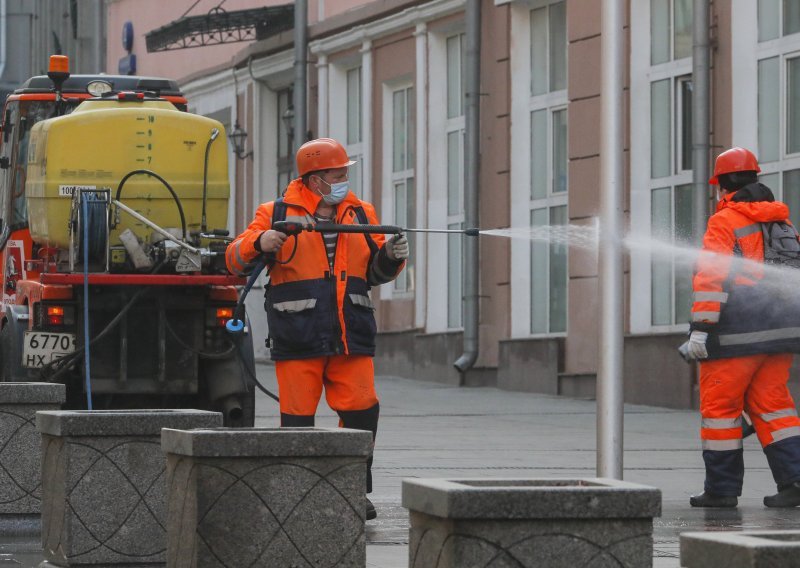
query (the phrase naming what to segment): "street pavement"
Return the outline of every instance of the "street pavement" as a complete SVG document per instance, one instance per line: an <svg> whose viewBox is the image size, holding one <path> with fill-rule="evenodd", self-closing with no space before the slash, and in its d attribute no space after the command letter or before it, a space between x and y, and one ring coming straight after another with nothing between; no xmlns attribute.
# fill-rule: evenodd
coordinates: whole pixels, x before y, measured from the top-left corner
<svg viewBox="0 0 800 568"><path fill-rule="evenodd" d="M530 477L596 477L596 405L594 401L506 391L490 388L462 388L387 376L377 377L377 387L381 402L381 415L374 462L374 492L370 496L378 511L378 519L367 523L367 566L371 568L406 568L408 564L408 512L401 507L401 482L403 478ZM746 476L743 496L737 510L692 509L688 504L690 494L701 491L704 475L698 437L699 413L626 404L624 424L624 480L658 487L663 495L662 516L654 521L654 568L679 568L679 533L687 531L706 531L766 529L800 529L800 509L765 509L762 504L763 496L776 491L766 461L754 435L745 441ZM42 559L37 539L0 536L0 565L37 566ZM275 426L280 421L277 403L259 392L256 407L256 426ZM259 364L256 369L261 382L277 393L273 365ZM336 427L338 419L322 400L318 413L317 426Z"/></svg>
<svg viewBox="0 0 800 568"><path fill-rule="evenodd" d="M374 568L406 568L408 564L408 512L400 506L402 478L527 477L596 477L596 401L505 391L492 388L463 388L386 376L377 377L377 387L382 406L373 469L374 493L370 496L378 511L378 519L367 523L367 566ZM663 492L662 516L654 521L654 568L679 568L679 533L689 531L776 529L800 529L800 509L765 509L762 497L776 491L765 457L754 435L745 440L745 485L738 510L692 509L688 503L689 496L702 490L704 473L699 442L699 412L632 405L626 405L624 421L624 480L657 487ZM256 426L274 426L280 417L276 403L265 396L258 396ZM317 426L336 427L337 417L322 400L318 413ZM268 388L276 389L273 366L263 364L258 367L259 376Z"/></svg>

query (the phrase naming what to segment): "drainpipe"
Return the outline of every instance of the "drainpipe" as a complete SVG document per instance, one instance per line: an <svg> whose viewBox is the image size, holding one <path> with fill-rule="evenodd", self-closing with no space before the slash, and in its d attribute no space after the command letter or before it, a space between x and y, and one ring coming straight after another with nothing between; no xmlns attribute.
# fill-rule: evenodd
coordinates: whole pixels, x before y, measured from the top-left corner
<svg viewBox="0 0 800 568"><path fill-rule="evenodd" d="M103 12L104 4L103 0L97 0L93 16L94 52L95 65L94 66L94 72L99 73L104 72L106 67L104 56L105 51L104 46L103 17Z"/></svg>
<svg viewBox="0 0 800 568"><path fill-rule="evenodd" d="M623 347L623 260L621 240L623 233L624 144L623 113L624 61L625 31L623 27L626 0L603 0L601 22L601 90L600 135L601 139L600 188L601 207L600 216L600 244L599 261L600 311L599 362L597 384L597 476L621 480L623 473Z"/></svg>
<svg viewBox="0 0 800 568"><path fill-rule="evenodd" d="M709 141L709 125L710 121L709 92L710 79L709 74L710 62L709 33L709 0L694 0L693 26L692 115L692 155L694 211L693 218L694 241L701 246L707 218L707 212L709 203L708 190L710 146Z"/></svg>
<svg viewBox="0 0 800 568"><path fill-rule="evenodd" d="M308 16L308 0L295 0L294 13L294 42L295 60L294 65L295 77L293 89L294 125L294 143L297 148L307 141L307 60L308 38L307 28Z"/></svg>
<svg viewBox="0 0 800 568"><path fill-rule="evenodd" d="M7 11L7 0L0 0L0 80L2 80L6 64L7 32L8 28Z"/></svg>
<svg viewBox="0 0 800 568"><path fill-rule="evenodd" d="M466 0L465 116L464 185L465 227L479 227L479 221L480 101L481 5L481 0ZM461 373L460 384L464 384L466 371L473 367L477 359L479 350L479 239L469 238L464 240L464 317L463 354L455 361L454 366Z"/></svg>

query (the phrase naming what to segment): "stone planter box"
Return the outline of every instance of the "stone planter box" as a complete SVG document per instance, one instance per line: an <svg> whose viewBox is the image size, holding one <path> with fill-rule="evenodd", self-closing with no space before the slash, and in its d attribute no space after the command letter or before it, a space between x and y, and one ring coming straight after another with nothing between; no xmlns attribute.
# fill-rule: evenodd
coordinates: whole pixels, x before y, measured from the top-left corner
<svg viewBox="0 0 800 568"><path fill-rule="evenodd" d="M532 568L630 567L639 568L652 566L652 518L660 515L662 493L656 488L608 479L436 479L404 479L402 490L402 505L410 510L409 567L414 568L480 568L499 565Z"/></svg>
<svg viewBox="0 0 800 568"><path fill-rule="evenodd" d="M680 552L681 566L687 568L792 568L797 566L800 559L800 531L794 530L777 531L709 532L689 532L680 534Z"/></svg>
<svg viewBox="0 0 800 568"><path fill-rule="evenodd" d="M372 446L372 433L358 430L315 428L257 428L181 431L164 429L162 436L162 449L167 454L168 498L168 566L176 568L251 566L302 567L364 567L366 563L365 517L366 461Z"/></svg>
<svg viewBox="0 0 800 568"><path fill-rule="evenodd" d="M24 533L39 529L39 520L41 509L41 438L35 428L35 413L41 410L59 410L65 399L65 386L61 384L20 382L16 383L0 383L0 534Z"/></svg>
<svg viewBox="0 0 800 568"><path fill-rule="evenodd" d="M106 411L69 411L39 412L36 417L37 428L42 433L42 543L45 560L59 566L164 563L166 558L166 506L165 461L160 446L161 429L165 427L180 428L213 427L222 425L222 414L196 410L110 410Z"/></svg>

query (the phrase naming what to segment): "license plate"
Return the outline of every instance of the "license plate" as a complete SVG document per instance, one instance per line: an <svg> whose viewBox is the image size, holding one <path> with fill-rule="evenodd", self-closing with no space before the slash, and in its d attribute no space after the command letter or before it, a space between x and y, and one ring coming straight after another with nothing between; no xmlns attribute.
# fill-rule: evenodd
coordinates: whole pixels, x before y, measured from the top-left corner
<svg viewBox="0 0 800 568"><path fill-rule="evenodd" d="M76 334L66 333L36 332L26 331L24 335L24 340L22 362L23 366L29 368L39 368L52 361L73 352L76 347Z"/></svg>

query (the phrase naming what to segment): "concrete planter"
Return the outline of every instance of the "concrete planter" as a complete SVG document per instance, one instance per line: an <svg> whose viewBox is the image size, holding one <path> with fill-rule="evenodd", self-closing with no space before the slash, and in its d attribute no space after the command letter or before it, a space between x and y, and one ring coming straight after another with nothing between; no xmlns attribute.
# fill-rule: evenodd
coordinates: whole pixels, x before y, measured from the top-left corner
<svg viewBox="0 0 800 568"><path fill-rule="evenodd" d="M357 430L313 428L256 428L183 431L163 430L162 447L167 456L168 495L168 567L226 567L231 566L364 567L366 562L365 513L366 460L372 445L372 433Z"/></svg>
<svg viewBox="0 0 800 568"><path fill-rule="evenodd" d="M410 510L409 567L414 568L480 568L503 565L531 568L631 567L639 568L652 566L652 517L660 515L661 495L659 489L608 479L486 479L453 480L435 479L407 479L403 481L402 505Z"/></svg>
<svg viewBox="0 0 800 568"><path fill-rule="evenodd" d="M41 507L41 438L35 428L35 413L42 410L58 410L65 400L65 387L61 384L20 382L22 383L0 383L0 533L7 535L38 530Z"/></svg>
<svg viewBox="0 0 800 568"><path fill-rule="evenodd" d="M166 556L166 511L165 460L160 448L161 429L165 427L180 428L213 427L222 425L222 414L195 410L118 410L114 411L69 411L39 412L36 417L37 428L42 433L42 543L46 560L60 566L164 563Z"/></svg>
<svg viewBox="0 0 800 568"><path fill-rule="evenodd" d="M681 566L687 568L790 568L797 567L800 560L800 531L794 530L778 531L710 532L689 532L680 534L680 552Z"/></svg>

